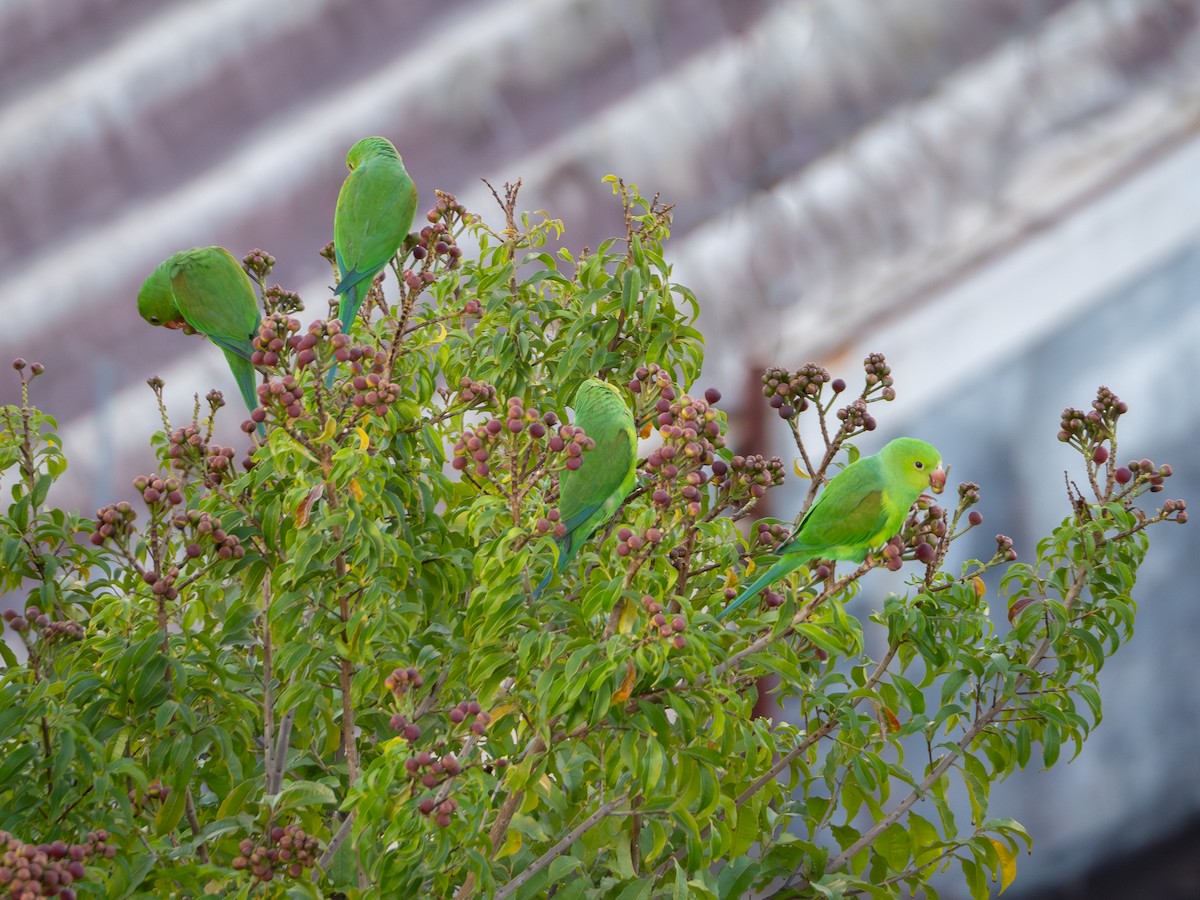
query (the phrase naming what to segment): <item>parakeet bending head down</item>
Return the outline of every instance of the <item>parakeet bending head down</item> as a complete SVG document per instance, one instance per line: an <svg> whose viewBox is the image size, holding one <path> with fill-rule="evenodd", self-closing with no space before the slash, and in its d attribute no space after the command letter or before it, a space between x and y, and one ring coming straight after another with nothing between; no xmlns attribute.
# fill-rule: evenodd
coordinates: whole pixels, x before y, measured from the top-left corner
<svg viewBox="0 0 1200 900"><path fill-rule="evenodd" d="M813 559L843 560L862 563L869 551L885 543L900 530L911 507L927 487L939 494L944 487L946 475L938 452L930 443L902 436L891 441L875 454L860 458L835 475L804 516L792 537L775 551L780 558L744 588L732 603L717 614L718 619L737 609L763 589Z"/></svg>
<svg viewBox="0 0 1200 900"><path fill-rule="evenodd" d="M138 294L138 312L149 324L205 335L221 348L226 357L247 407L252 410L257 406L254 369L250 362L252 349L251 340L258 329L261 317L253 285L239 262L223 247L206 247L181 251L164 260L144 282Z"/></svg>
<svg viewBox="0 0 1200 900"><path fill-rule="evenodd" d="M636 484L637 439L632 412L620 390L597 378L589 378L579 388L574 399L575 423L595 442L595 447L584 454L579 469L563 471L559 480L559 511L567 532L558 540L559 554L557 566L549 571L534 593L540 595L555 571L562 572L578 553L583 543L616 513Z"/></svg>

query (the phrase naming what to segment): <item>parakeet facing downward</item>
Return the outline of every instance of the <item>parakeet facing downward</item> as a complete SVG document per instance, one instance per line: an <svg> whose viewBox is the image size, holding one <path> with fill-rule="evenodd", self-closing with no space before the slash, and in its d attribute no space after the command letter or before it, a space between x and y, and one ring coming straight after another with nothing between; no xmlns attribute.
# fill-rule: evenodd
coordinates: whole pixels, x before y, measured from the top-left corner
<svg viewBox="0 0 1200 900"><path fill-rule="evenodd" d="M393 257L411 229L417 205L417 191L394 145L383 137L368 137L357 142L348 152L346 162L350 172L340 190L334 217L334 248L339 280L334 292L341 295L339 313L343 332L349 332L375 277Z"/></svg>
<svg viewBox="0 0 1200 900"><path fill-rule="evenodd" d="M151 324L205 335L220 347L225 355L248 409L253 410L257 405L254 368L249 360L253 351L251 340L258 329L261 317L253 285L238 261L223 247L207 247L187 250L174 254L159 265L143 284L138 295L138 313Z"/></svg>
<svg viewBox="0 0 1200 900"><path fill-rule="evenodd" d="M585 453L580 468L563 472L559 480L559 511L567 532L557 540L560 549L557 566L549 571L534 593L539 596L556 570L561 573L578 553L583 543L615 514L636 483L637 439L633 415L618 389L597 378L589 378L579 387L574 400L575 422L595 443L595 447Z"/></svg>
<svg viewBox="0 0 1200 900"><path fill-rule="evenodd" d="M776 551L780 558L749 584L731 604L717 614L718 619L737 609L763 589L813 559L843 560L862 563L870 550L883 544L900 530L912 505L928 486L937 494L944 488L946 474L940 466L940 453L928 443L912 438L903 437L892 440L874 455L860 458L833 477L805 515L791 538Z"/></svg>

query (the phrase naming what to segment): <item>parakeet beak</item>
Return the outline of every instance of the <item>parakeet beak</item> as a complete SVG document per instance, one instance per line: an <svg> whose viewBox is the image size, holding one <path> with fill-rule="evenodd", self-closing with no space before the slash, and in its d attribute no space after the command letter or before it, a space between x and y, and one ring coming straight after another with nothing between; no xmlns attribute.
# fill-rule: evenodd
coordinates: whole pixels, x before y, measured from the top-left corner
<svg viewBox="0 0 1200 900"><path fill-rule="evenodd" d="M947 476L946 472L940 465L935 471L930 474L930 482L931 488L935 494L940 494L944 491Z"/></svg>

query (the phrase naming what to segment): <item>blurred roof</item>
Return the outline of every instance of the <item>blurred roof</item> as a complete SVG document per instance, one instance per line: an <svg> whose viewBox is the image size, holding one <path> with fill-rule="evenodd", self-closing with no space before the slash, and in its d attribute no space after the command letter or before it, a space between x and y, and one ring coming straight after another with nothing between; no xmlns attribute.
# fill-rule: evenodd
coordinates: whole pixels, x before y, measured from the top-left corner
<svg viewBox="0 0 1200 900"><path fill-rule="evenodd" d="M427 202L439 186L486 213L490 202L478 179L524 179L526 209L546 208L565 220L571 247L593 244L618 226L619 212L601 178L613 172L676 204L675 274L702 297L712 372L726 377L766 358L785 364L846 349L883 320L910 314L982 262L1067 216L1197 132L1200 0L420 0L400 4L383 0L170 0L12 0L0 8L0 299L4 353L40 360L51 372L36 387L37 401L97 454L71 491L83 506L112 499L112 487L149 462L144 436L157 419L143 379L161 373L185 415L194 391L231 385L221 357L202 343L144 327L133 306L138 285L159 260L181 247L220 243L239 254L261 246L280 259L273 278L303 293L315 314L328 294L329 270L316 253L328 239L347 146L363 134L386 133L400 148ZM14 379L0 379L0 402L14 399Z"/></svg>

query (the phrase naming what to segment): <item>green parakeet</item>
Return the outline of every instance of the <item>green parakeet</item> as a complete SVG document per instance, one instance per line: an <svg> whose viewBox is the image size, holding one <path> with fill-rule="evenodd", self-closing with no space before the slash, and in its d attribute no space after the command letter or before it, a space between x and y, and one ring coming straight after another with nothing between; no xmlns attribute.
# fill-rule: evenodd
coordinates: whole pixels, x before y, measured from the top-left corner
<svg viewBox="0 0 1200 900"><path fill-rule="evenodd" d="M577 470L565 470L559 478L559 511L567 532L557 540L560 550L556 568L547 573L535 592L537 597L549 582L555 570L562 572L588 538L615 514L636 483L637 437L632 412L618 389L597 378L589 378L579 387L574 400L575 422L595 443L595 447L584 454L582 464Z"/></svg>
<svg viewBox="0 0 1200 900"><path fill-rule="evenodd" d="M346 162L350 172L341 187L334 214L334 246L339 278L335 293L340 294L339 317L344 332L349 333L359 310L376 276L397 252L412 226L417 204L416 188L393 144L383 137L368 137L357 142L348 152Z"/></svg>
<svg viewBox="0 0 1200 900"><path fill-rule="evenodd" d="M225 355L248 409L252 410L258 405L254 369L250 361L253 350L251 340L258 330L261 317L253 285L239 262L224 248L215 246L187 250L174 254L159 265L143 284L138 294L138 311L150 324L205 335L220 347Z"/></svg>
<svg viewBox="0 0 1200 900"><path fill-rule="evenodd" d="M937 494L944 488L946 474L940 466L940 453L928 443L912 438L902 437L890 441L876 454L860 458L833 477L802 519L794 534L776 552L780 558L749 584L731 604L717 614L718 619L737 609L763 589L813 559L825 559L863 562L870 550L883 544L900 530L912 505L928 486Z"/></svg>

